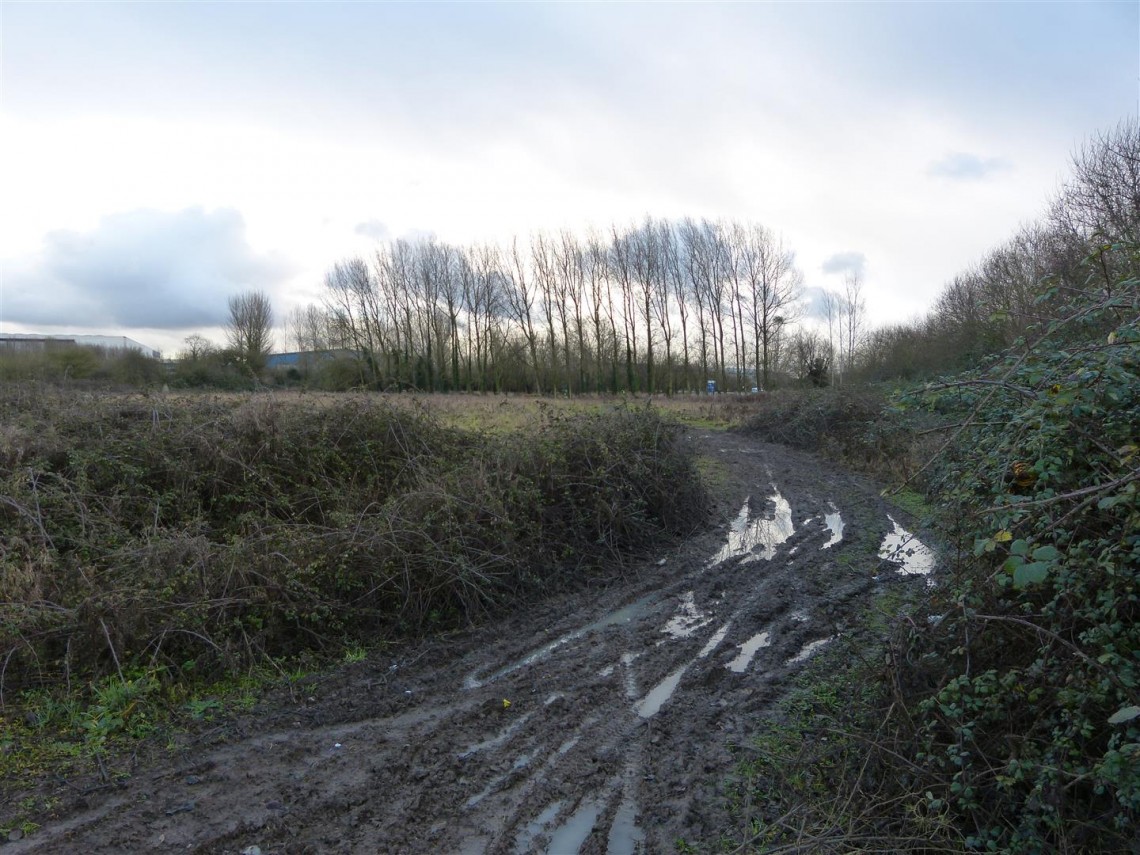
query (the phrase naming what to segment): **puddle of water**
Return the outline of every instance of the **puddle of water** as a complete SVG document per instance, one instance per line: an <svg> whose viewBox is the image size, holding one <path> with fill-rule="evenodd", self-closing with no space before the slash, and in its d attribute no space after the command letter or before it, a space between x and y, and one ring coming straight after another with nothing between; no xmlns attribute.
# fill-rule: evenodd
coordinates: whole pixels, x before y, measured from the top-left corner
<svg viewBox="0 0 1140 855"><path fill-rule="evenodd" d="M656 686L640 701L635 706L635 710L640 717L649 718L656 714L675 691L684 673L688 667L688 663L670 674Z"/></svg>
<svg viewBox="0 0 1140 855"><path fill-rule="evenodd" d="M526 723L532 713L526 713L514 721L495 736L476 744L470 746L458 755L458 759L463 760L479 752L490 748L494 748L504 743Z"/></svg>
<svg viewBox="0 0 1140 855"><path fill-rule="evenodd" d="M468 809L475 807L488 796L499 789L508 776L506 775L499 775L492 779L482 791L475 795L467 799L464 806ZM517 758L512 765L512 771L517 771L522 769L529 765L534 755L524 755Z"/></svg>
<svg viewBox="0 0 1140 855"><path fill-rule="evenodd" d="M548 706L558 700L565 696L561 693L555 692L548 696L544 702L544 706Z"/></svg>
<svg viewBox="0 0 1140 855"><path fill-rule="evenodd" d="M610 830L607 845L607 855L633 855L644 848L645 835L643 830L636 825L636 806L628 799L623 801L619 807Z"/></svg>
<svg viewBox="0 0 1140 855"><path fill-rule="evenodd" d="M901 564L899 572L905 575L930 575L936 563L936 557L933 551L920 541L917 537L900 526L889 514L888 519L894 528L884 538L879 551L879 558Z"/></svg>
<svg viewBox="0 0 1140 855"><path fill-rule="evenodd" d="M605 667L598 672L598 677L606 678L611 677L616 667L612 664Z"/></svg>
<svg viewBox="0 0 1140 855"><path fill-rule="evenodd" d="M602 804L596 801L591 801L582 804L562 825L551 832L549 844L545 851L551 855L565 855L565 853L577 853L594 827L602 811Z"/></svg>
<svg viewBox="0 0 1140 855"><path fill-rule="evenodd" d="M465 803L465 807L469 809L476 806L489 795L502 780L501 775L486 786L481 792L469 798Z"/></svg>
<svg viewBox="0 0 1140 855"><path fill-rule="evenodd" d="M730 623L726 623L713 635L702 649L697 655L697 658L706 658L720 643L724 638L729 628Z"/></svg>
<svg viewBox="0 0 1140 855"><path fill-rule="evenodd" d="M795 609L789 614L789 618L797 622L804 623L809 622L809 616L805 609Z"/></svg>
<svg viewBox="0 0 1140 855"><path fill-rule="evenodd" d="M675 639L688 637L711 622L712 618L697 608L693 590L683 594L677 613L672 617L661 631Z"/></svg>
<svg viewBox="0 0 1140 855"><path fill-rule="evenodd" d="M838 509L833 503L828 503L832 511L824 516L825 524L831 535L829 539L821 548L826 549L842 541L845 526L841 515Z"/></svg>
<svg viewBox="0 0 1140 855"><path fill-rule="evenodd" d="M767 631L763 631L751 638L740 646L740 654L725 667L736 673L743 673L748 667L758 650L771 645L771 634Z"/></svg>
<svg viewBox="0 0 1140 855"><path fill-rule="evenodd" d="M556 754L559 756L563 756L575 747L581 741L581 736L576 736L567 740L557 749Z"/></svg>
<svg viewBox="0 0 1140 855"><path fill-rule="evenodd" d="M761 518L751 519L748 499L730 528L725 546L712 558L710 567L734 557L747 556L745 563L761 560L769 560L775 555L776 549L794 534L790 504L774 486L770 499L775 507L772 519Z"/></svg>
<svg viewBox="0 0 1140 855"><path fill-rule="evenodd" d="M806 661L818 652L823 647L832 641L834 637L828 637L810 642L804 645L797 654L787 660L785 664L794 664Z"/></svg>
<svg viewBox="0 0 1140 855"><path fill-rule="evenodd" d="M464 687L468 690L476 689L516 671L529 666L547 657L555 651L571 642L579 639L589 633L615 625L629 623L645 614L656 595L650 594L600 618L592 623L565 634L526 655L522 659L501 668L484 678L478 677L478 671L470 673L464 680Z"/></svg>
<svg viewBox="0 0 1140 855"><path fill-rule="evenodd" d="M515 845L515 852L519 855L529 855L533 850L532 846L534 839L543 829L549 823L557 816L563 805L563 800L558 800L547 807L533 820L526 825L516 838Z"/></svg>
<svg viewBox="0 0 1140 855"><path fill-rule="evenodd" d="M713 635L697 655L691 660L667 676L660 682L643 698L634 705L634 709L641 718L649 718L656 714L675 692L681 679L689 666L699 659L706 658L721 642L729 629L730 623L726 623Z"/></svg>
<svg viewBox="0 0 1140 855"><path fill-rule="evenodd" d="M631 700L637 697L637 688L635 679L635 675L631 666L642 654L640 653L624 652L621 657L621 662L624 667L623 675L624 679L624 686L627 698Z"/></svg>

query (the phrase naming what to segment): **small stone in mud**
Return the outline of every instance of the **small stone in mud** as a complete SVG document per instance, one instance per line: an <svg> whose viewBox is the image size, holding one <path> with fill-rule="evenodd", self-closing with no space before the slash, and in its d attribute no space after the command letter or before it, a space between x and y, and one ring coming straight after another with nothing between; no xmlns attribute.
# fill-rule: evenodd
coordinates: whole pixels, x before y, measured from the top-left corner
<svg viewBox="0 0 1140 855"><path fill-rule="evenodd" d="M276 800L272 800L267 802L265 806L268 810L275 811L284 811L285 807L283 803Z"/></svg>
<svg viewBox="0 0 1140 855"><path fill-rule="evenodd" d="M24 837L24 833L21 829L17 828L13 829L8 833L7 838L9 842L15 842L20 840Z"/></svg>
<svg viewBox="0 0 1140 855"><path fill-rule="evenodd" d="M260 847L256 845L251 845L242 850L241 855L262 855L262 851Z"/></svg>
<svg viewBox="0 0 1140 855"><path fill-rule="evenodd" d="M202 779L198 776L194 775L190 775L185 778L185 783L191 786L195 785L200 784Z"/></svg>

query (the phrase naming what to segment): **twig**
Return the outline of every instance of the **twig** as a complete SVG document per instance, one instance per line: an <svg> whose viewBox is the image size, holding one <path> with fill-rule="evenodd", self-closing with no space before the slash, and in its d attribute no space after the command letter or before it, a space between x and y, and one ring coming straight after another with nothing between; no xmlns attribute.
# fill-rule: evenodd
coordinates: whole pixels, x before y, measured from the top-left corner
<svg viewBox="0 0 1140 855"><path fill-rule="evenodd" d="M122 670L121 665L109 633L109 631L104 620L100 617L100 624L113 659L119 676L120 681L125 682L125 678Z"/></svg>
<svg viewBox="0 0 1140 855"><path fill-rule="evenodd" d="M1005 510L1036 506L1042 506L1110 490L1140 478L1140 466L1126 475L1113 481L1102 484L1094 485L1066 493L1041 499L1032 499L1004 505L993 506L985 509L980 513L991 513Z"/></svg>

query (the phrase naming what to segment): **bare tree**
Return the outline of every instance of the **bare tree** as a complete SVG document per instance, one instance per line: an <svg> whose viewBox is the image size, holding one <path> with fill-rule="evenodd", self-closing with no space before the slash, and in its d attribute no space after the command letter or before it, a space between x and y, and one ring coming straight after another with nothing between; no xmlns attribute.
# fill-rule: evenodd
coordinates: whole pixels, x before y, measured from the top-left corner
<svg viewBox="0 0 1140 855"><path fill-rule="evenodd" d="M199 334L192 334L184 339L184 348L180 355L182 360L192 362L196 362L214 353L216 349L212 342Z"/></svg>
<svg viewBox="0 0 1140 855"><path fill-rule="evenodd" d="M506 308L512 320L517 324L525 339L533 372L534 391L541 394L542 390L537 348L539 335L534 322L534 306L537 295L536 279L531 273L515 238L511 244L510 258L512 274L504 293Z"/></svg>
<svg viewBox="0 0 1140 855"><path fill-rule="evenodd" d="M255 374L263 370L272 345L273 316L269 297L262 291L252 291L231 297L228 302L229 318L226 328L228 345L245 368Z"/></svg>
<svg viewBox="0 0 1140 855"><path fill-rule="evenodd" d="M846 371L850 371L855 363L855 355L865 334L865 302L862 295L862 282L859 272L852 271L845 276L845 292L843 300L843 323L845 342L844 362Z"/></svg>

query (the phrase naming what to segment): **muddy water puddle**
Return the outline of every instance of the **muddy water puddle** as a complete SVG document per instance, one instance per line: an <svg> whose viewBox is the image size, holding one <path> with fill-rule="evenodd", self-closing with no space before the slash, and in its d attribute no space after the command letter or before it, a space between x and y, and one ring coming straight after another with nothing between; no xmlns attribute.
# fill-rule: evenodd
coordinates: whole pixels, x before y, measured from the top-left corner
<svg viewBox="0 0 1140 855"><path fill-rule="evenodd" d="M636 823L637 808L630 800L626 799L620 805L613 821L607 841L607 855L632 855L642 849L645 839L645 833Z"/></svg>
<svg viewBox="0 0 1140 855"><path fill-rule="evenodd" d="M933 570L937 561L935 553L913 534L902 527L889 515L887 516L893 528L884 538L879 550L879 558L901 565L899 572L904 575L917 575L928 576Z"/></svg>
<svg viewBox="0 0 1140 855"><path fill-rule="evenodd" d="M818 653L824 647L832 641L835 637L831 636L806 643L795 655L786 660L785 664L789 665L801 663L806 661Z"/></svg>
<svg viewBox="0 0 1140 855"><path fill-rule="evenodd" d="M551 831L549 843L545 850L552 855L559 853L577 853L595 826L604 806L600 801L591 800L585 802L561 825Z"/></svg>
<svg viewBox="0 0 1140 855"><path fill-rule="evenodd" d="M774 557L777 548L791 538L795 531L789 503L773 484L773 491L768 500L774 505L773 518L759 517L753 518L751 512L751 498L747 499L730 527L725 544L709 563L711 567L735 557L746 556L744 563L762 560L769 560Z"/></svg>
<svg viewBox="0 0 1140 855"><path fill-rule="evenodd" d="M649 613L658 595L651 593L585 626L564 634L521 658L495 671L488 676L481 677L478 670L468 674L464 681L464 688L470 690L476 689L547 658L556 651L580 639L589 634L612 626L629 624Z"/></svg>
<svg viewBox="0 0 1140 855"><path fill-rule="evenodd" d="M516 838L515 845L515 852L519 855L528 855L534 851L533 844L538 835L542 833L546 826L551 823L562 809L563 801L559 800L554 802L548 806L533 820L526 825Z"/></svg>
<svg viewBox="0 0 1140 855"><path fill-rule="evenodd" d="M521 729L533 714L528 712L519 717L495 736L472 745L457 755L459 760L464 760L479 752L498 747L508 741L517 731Z"/></svg>
<svg viewBox="0 0 1140 855"><path fill-rule="evenodd" d="M726 623L715 633L693 659L671 673L662 680L643 698L634 705L634 709L640 717L646 719L654 716L673 695L686 671L696 662L707 657L720 643L728 632L729 624Z"/></svg>
<svg viewBox="0 0 1140 855"><path fill-rule="evenodd" d="M695 603L695 591L688 591L683 596L677 612L660 631L674 639L687 638L700 629L712 622L713 618L707 613L700 610Z"/></svg>
<svg viewBox="0 0 1140 855"><path fill-rule="evenodd" d="M825 526L830 534L829 540L823 544L822 549L827 549L841 542L842 541L845 526L841 515L838 509L833 503L829 503L830 511L824 515Z"/></svg>
<svg viewBox="0 0 1140 855"><path fill-rule="evenodd" d="M742 673L747 669L755 655L760 649L771 645L771 634L766 630L755 635L739 646L741 652L731 661L725 667L736 673Z"/></svg>

